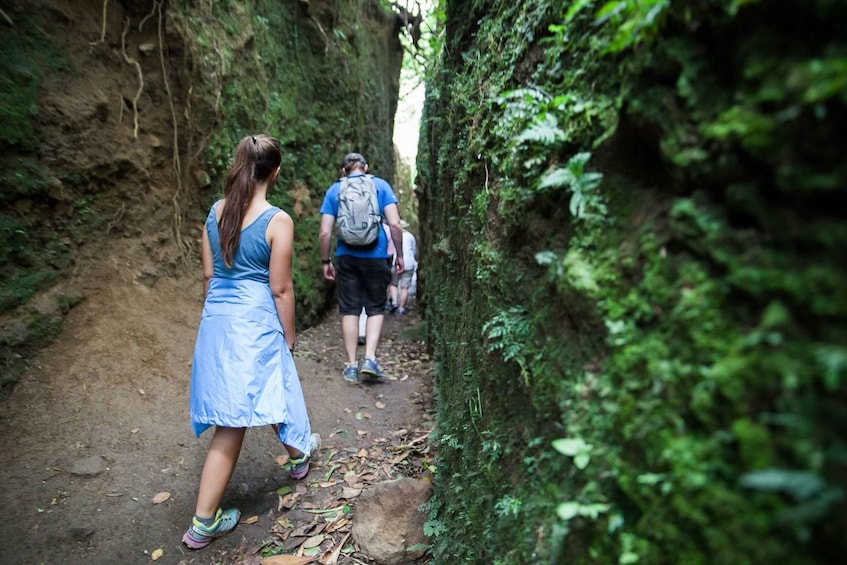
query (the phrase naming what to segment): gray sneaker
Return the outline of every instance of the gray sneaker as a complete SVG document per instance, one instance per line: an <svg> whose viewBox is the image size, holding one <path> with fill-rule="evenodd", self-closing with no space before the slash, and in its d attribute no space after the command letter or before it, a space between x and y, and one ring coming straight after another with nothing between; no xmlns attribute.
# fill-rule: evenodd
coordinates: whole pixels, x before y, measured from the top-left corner
<svg viewBox="0 0 847 565"><path fill-rule="evenodd" d="M359 382L359 372L358 363L346 363L343 373L344 380L349 383L353 383L354 384Z"/></svg>
<svg viewBox="0 0 847 565"><path fill-rule="evenodd" d="M375 379L382 379L385 375L377 362L376 358L365 358L362 362L360 372L370 378Z"/></svg>

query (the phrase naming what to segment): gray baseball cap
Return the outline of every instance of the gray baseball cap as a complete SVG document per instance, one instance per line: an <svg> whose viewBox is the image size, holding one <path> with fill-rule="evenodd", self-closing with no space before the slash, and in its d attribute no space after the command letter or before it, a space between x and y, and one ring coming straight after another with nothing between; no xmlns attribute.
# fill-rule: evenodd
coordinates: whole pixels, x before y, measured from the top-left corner
<svg viewBox="0 0 847 565"><path fill-rule="evenodd" d="M355 163L367 164L364 156L358 153L349 153L343 158L342 168L347 168L350 164Z"/></svg>

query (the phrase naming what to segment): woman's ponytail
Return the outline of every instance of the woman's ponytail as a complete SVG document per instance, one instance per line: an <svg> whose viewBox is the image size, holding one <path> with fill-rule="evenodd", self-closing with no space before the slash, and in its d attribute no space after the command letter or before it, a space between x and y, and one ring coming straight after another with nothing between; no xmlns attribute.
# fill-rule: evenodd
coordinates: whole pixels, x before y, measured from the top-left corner
<svg viewBox="0 0 847 565"><path fill-rule="evenodd" d="M244 217L253 197L257 184L267 179L274 173L281 163L280 145L277 139L263 135L243 137L236 149L234 163L227 172L224 191L226 202L219 223L219 236L222 255L226 266L232 268L234 256L240 242L241 227Z"/></svg>

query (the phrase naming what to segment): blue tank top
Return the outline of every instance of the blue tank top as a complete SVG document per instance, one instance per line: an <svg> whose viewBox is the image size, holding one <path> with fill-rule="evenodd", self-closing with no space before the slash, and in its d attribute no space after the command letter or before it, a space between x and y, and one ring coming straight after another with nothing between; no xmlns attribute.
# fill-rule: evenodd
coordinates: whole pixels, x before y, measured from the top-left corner
<svg viewBox="0 0 847 565"><path fill-rule="evenodd" d="M266 238L267 226L273 216L282 211L277 207L273 206L262 212L258 218L241 230L240 241L233 257L233 265L231 269L225 265L220 245L216 210L220 203L218 200L212 207L206 220L205 226L209 237L213 256L214 278L243 279L269 284L269 264L271 250Z"/></svg>

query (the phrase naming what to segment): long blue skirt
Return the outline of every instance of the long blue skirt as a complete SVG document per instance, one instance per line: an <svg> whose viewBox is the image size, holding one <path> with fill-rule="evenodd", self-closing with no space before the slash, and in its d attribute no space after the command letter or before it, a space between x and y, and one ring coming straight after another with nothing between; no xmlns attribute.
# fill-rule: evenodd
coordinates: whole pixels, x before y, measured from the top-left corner
<svg viewBox="0 0 847 565"><path fill-rule="evenodd" d="M269 285L255 281L212 278L202 314L193 358L189 412L196 437L212 426L249 427L277 424L279 441L309 454L310 425L299 379L293 358L287 346Z"/></svg>

